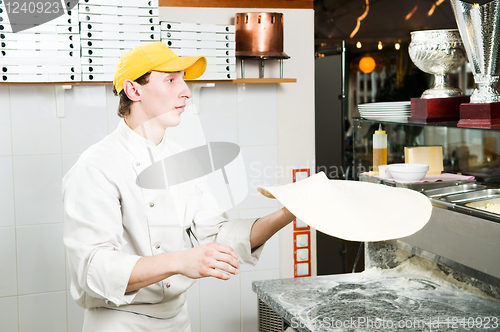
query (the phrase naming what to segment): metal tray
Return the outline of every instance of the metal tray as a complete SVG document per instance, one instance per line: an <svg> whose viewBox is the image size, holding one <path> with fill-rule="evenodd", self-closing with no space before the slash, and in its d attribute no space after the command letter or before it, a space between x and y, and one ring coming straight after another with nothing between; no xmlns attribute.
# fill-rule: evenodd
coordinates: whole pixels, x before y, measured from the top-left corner
<svg viewBox="0 0 500 332"><path fill-rule="evenodd" d="M500 212L496 212L485 210L484 209L484 208L488 203L495 204L500 206L500 198L493 198L495 199L490 199L486 200L476 201L465 204L466 208L467 207L478 209L492 213L500 214Z"/></svg>
<svg viewBox="0 0 500 332"><path fill-rule="evenodd" d="M449 195L463 193L472 191L477 190L482 190L488 188L487 186L475 183L471 184L467 184L452 186L443 187L439 188L426 190L423 192L426 196L435 198Z"/></svg>
<svg viewBox="0 0 500 332"><path fill-rule="evenodd" d="M439 200L452 203L463 203L473 201L477 201L492 198L500 198L500 189L484 189L486 190L481 190L468 192L464 193L456 194L440 197Z"/></svg>

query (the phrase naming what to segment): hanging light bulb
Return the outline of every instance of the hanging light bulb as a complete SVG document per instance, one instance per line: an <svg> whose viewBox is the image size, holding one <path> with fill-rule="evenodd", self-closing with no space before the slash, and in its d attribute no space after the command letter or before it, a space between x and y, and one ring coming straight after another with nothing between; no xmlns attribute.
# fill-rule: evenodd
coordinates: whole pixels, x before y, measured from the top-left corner
<svg viewBox="0 0 500 332"><path fill-rule="evenodd" d="M362 45L360 41L359 40L356 44L356 46L358 49L362 47Z"/></svg>
<svg viewBox="0 0 500 332"><path fill-rule="evenodd" d="M399 48L401 47L399 42L395 43L395 49L397 50L401 49Z"/></svg>
<svg viewBox="0 0 500 332"><path fill-rule="evenodd" d="M361 58L359 62L359 70L366 74L373 72L373 71L376 67L376 64L375 59L369 56L364 56L366 57Z"/></svg>
<svg viewBox="0 0 500 332"><path fill-rule="evenodd" d="M383 49L383 45L381 41L379 41L377 47L380 51L381 50Z"/></svg>

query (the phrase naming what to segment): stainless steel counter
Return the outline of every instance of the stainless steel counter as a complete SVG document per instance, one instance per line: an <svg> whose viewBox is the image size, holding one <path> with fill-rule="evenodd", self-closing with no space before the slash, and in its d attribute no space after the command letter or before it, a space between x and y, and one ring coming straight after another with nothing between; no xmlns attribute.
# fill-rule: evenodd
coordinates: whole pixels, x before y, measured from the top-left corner
<svg viewBox="0 0 500 332"><path fill-rule="evenodd" d="M448 201L440 199L447 196L439 196L437 188L442 188L452 185L459 187L476 185L474 193L491 190L498 191L498 189L487 189L474 181L459 181L452 183L439 182L431 183L400 184L396 185L423 192L431 192L430 199L433 204L433 209L431 218L425 227L414 235L395 241L402 248L415 254L424 255L437 263L441 264L492 285L500 288L500 214L492 213L467 206L470 199L462 202ZM391 185L371 176L360 176L360 181L375 182L381 182L381 185ZM456 193L455 197L463 194Z"/></svg>

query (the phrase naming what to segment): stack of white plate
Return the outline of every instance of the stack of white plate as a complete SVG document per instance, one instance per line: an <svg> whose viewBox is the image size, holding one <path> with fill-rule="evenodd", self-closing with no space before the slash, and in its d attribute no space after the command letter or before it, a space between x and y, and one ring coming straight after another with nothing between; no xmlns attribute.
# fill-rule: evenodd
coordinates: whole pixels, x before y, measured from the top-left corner
<svg viewBox="0 0 500 332"><path fill-rule="evenodd" d="M411 101L401 101L399 102L382 102L370 103L362 104L358 105L358 109L361 116L366 119L373 120L377 120L396 121L400 122L403 121L407 121L407 119L411 114Z"/></svg>

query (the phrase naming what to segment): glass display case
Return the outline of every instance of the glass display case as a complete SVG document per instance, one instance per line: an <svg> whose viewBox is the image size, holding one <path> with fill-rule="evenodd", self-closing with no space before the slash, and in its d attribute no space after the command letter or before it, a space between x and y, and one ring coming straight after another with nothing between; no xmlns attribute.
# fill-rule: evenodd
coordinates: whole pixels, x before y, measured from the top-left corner
<svg viewBox="0 0 500 332"><path fill-rule="evenodd" d="M500 130L456 127L456 123L422 124L407 122L394 122L379 120L369 120L362 118L353 118L352 156L348 156L348 160L352 160L354 179L358 179L360 173L372 171L372 138L375 131L381 126L386 131L388 148L387 157L387 163L405 163L404 148L418 146L442 146L444 172L475 176L476 181L500 185Z"/></svg>

